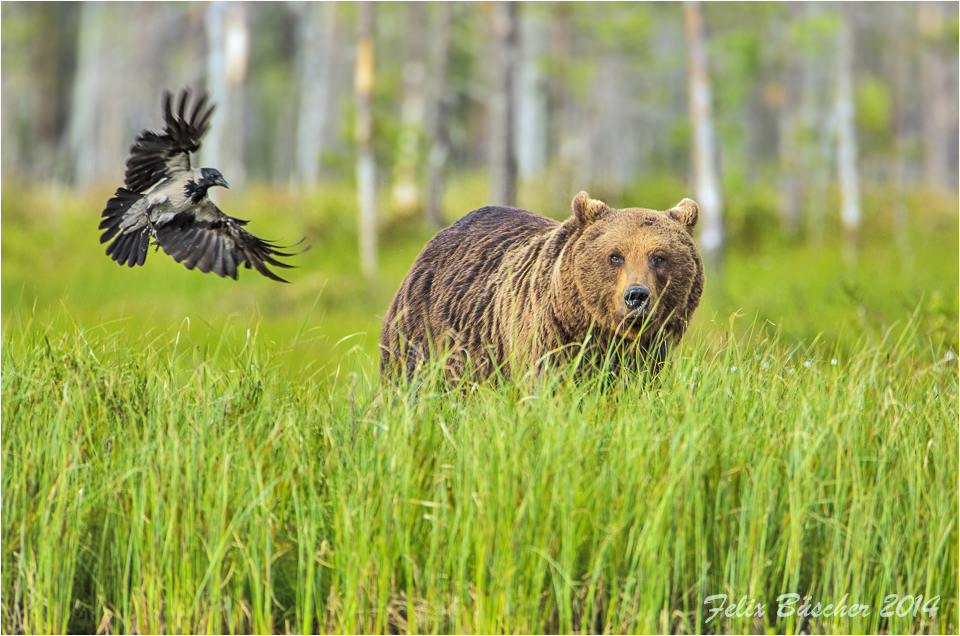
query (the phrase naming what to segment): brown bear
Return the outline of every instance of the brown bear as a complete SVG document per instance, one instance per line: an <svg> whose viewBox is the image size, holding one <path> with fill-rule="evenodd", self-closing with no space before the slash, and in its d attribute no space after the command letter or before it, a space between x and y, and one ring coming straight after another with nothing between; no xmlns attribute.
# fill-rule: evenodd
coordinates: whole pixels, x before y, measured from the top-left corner
<svg viewBox="0 0 960 636"><path fill-rule="evenodd" d="M701 258L691 235L698 220L698 205L688 198L664 212L640 208L613 209L581 192L572 200L573 215L563 223L518 208L486 207L471 212L430 240L416 259L389 308L381 334L380 370L384 378L414 377L421 366L430 359L445 359L447 377L482 379L496 373L507 377L561 355L567 358L589 353L586 357L635 367L653 364L654 372L663 362L670 345L680 340L701 297L705 281Z"/></svg>

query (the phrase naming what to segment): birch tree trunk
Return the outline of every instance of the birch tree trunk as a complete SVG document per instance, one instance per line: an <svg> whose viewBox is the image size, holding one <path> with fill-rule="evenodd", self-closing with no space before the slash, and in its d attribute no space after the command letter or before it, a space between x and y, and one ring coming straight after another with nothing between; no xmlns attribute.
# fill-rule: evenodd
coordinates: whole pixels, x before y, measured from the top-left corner
<svg viewBox="0 0 960 636"><path fill-rule="evenodd" d="M225 55L225 44L224 25L226 9L226 3L222 1L214 1L209 4L205 22L205 27L207 46L207 88L216 102L222 100L226 94ZM206 134L201 149L201 160L204 165L211 166L221 166L221 149L223 134L225 126L221 125L211 126ZM222 113L224 106L219 104L218 108Z"/></svg>
<svg viewBox="0 0 960 636"><path fill-rule="evenodd" d="M801 120L801 76L802 52L795 50L795 44L790 37L791 26L800 18L797 2L790 2L787 8L790 19L784 27L784 40L787 44L784 51L783 70L783 90L778 121L779 145L781 226L785 235L791 239L799 238L803 205L802 162L801 139L803 130Z"/></svg>
<svg viewBox="0 0 960 636"><path fill-rule="evenodd" d="M425 100L424 91L426 78L423 30L427 22L427 3L410 3L405 5L407 24L405 39L406 57L402 68L401 127L397 143L397 157L394 167L393 185L391 194L394 208L402 214L413 214L420 208L422 201L418 180L424 124Z"/></svg>
<svg viewBox="0 0 960 636"><path fill-rule="evenodd" d="M355 89L357 108L355 136L357 148L358 227L360 268L366 278L372 279L377 273L376 234L376 169L372 143L373 122L372 103L375 63L374 24L374 5L372 1L366 0L359 3L359 22L355 77Z"/></svg>
<svg viewBox="0 0 960 636"><path fill-rule="evenodd" d="M490 139L489 154L489 166L491 181L491 205L512 206L516 204L517 165L514 147L514 69L518 38L516 23L517 3L501 1L494 5L492 18L497 60L494 85L489 104Z"/></svg>
<svg viewBox="0 0 960 636"><path fill-rule="evenodd" d="M81 4L77 51L77 69L74 78L72 105L68 127L68 140L73 166L71 178L73 186L88 185L98 174L98 95L100 88L100 55L103 37L103 6L101 2L86 2Z"/></svg>
<svg viewBox="0 0 960 636"><path fill-rule="evenodd" d="M430 110L428 117L428 138L429 150L427 184L426 220L433 227L439 229L444 224L440 210L444 168L449 152L447 133L448 103L446 98L452 12L452 3L442 2L436 5L437 16L434 35L432 39L431 64L431 75L433 82Z"/></svg>
<svg viewBox="0 0 960 636"><path fill-rule="evenodd" d="M951 170L949 163L950 154L955 152L957 137L956 128L957 114L955 69L950 69L946 59L939 49L948 24L943 5L935 2L916 3L918 24L921 40L920 66L921 86L925 97L922 117L923 125L923 177L928 185L941 188L954 185L957 176L955 170ZM956 53L956 43L954 39L952 52Z"/></svg>
<svg viewBox="0 0 960 636"><path fill-rule="evenodd" d="M684 3L685 29L688 54L688 81L690 114L693 127L693 154L695 178L695 194L699 206L701 231L700 244L704 259L716 272L721 266L724 245L723 204L717 165L717 152L710 108L711 95L709 81L703 23L700 2L690 1Z"/></svg>
<svg viewBox="0 0 960 636"><path fill-rule="evenodd" d="M837 90L836 112L837 122L837 156L841 198L841 219L844 235L844 244L850 254L855 247L861 219L859 176L857 162L857 146L854 98L853 43L852 27L846 11L841 11L842 18L838 35Z"/></svg>
<svg viewBox="0 0 960 636"><path fill-rule="evenodd" d="M811 243L817 246L823 245L827 230L828 207L823 204L822 197L809 196L810 192L823 193L828 191L833 175L833 154L836 126L836 119L831 93L833 78L829 70L831 66L833 35L825 32L816 36L816 43L812 45L819 51L819 55L805 55L804 60L801 113L807 139L805 158L803 164L808 187L804 214L807 222L807 234ZM826 12L832 10L817 3L803 3L804 18L816 21Z"/></svg>
<svg viewBox="0 0 960 636"><path fill-rule="evenodd" d="M521 45L518 52L517 91L516 99L517 122L516 147L518 172L521 177L528 177L541 173L546 166L547 148L547 101L542 73L540 69L541 59L545 51L545 27L538 11L528 11L521 18L519 27Z"/></svg>
<svg viewBox="0 0 960 636"><path fill-rule="evenodd" d="M246 9L243 3L226 3L218 0L210 3L205 22L208 52L207 57L207 76L208 88L214 101L218 103L217 120L205 136L201 150L204 165L218 168L230 183L242 183L245 179L245 165L243 159L243 103L241 87L246 75L249 43Z"/></svg>
<svg viewBox="0 0 960 636"><path fill-rule="evenodd" d="M296 175L301 184L314 185L320 178L320 160L323 144L323 133L328 114L329 92L332 81L332 67L334 55L336 7L336 2L321 3L303 2L301 7L297 32L298 43L300 102L299 106L296 141Z"/></svg>

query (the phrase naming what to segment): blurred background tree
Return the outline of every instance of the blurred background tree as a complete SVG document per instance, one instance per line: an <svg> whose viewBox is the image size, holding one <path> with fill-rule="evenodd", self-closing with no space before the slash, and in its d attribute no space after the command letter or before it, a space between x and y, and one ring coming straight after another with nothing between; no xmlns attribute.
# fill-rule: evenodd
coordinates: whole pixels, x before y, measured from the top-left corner
<svg viewBox="0 0 960 636"><path fill-rule="evenodd" d="M702 205L726 209L722 225L710 228L736 244L776 230L789 240L823 241L826 228L846 227L853 236L860 217L854 188L893 183L902 191L919 186L956 192L958 185L958 25L956 3L707 3L697 8L704 64L688 64L697 48L685 37L683 6L677 3L424 3L376 3L371 35L376 58L370 105L369 161L358 162L367 138L355 134L366 101L353 98L360 5L351 3L2 3L2 172L4 179L106 188L118 181L130 141L141 127L158 127L161 90L188 85L211 90L219 108L203 150L205 163L218 166L236 189L248 182L312 189L334 181L357 181L356 166L375 164L380 228L394 217L422 218L436 227L469 210L442 210L445 177L480 174L494 199L474 202L531 204L524 195L532 186L552 201L568 201L580 188L615 205L667 206L696 193L695 129L688 99L690 74L701 71L712 87L707 113L716 143L705 158L715 166L717 202ZM845 192L842 205L826 205L827 191ZM900 196L897 211L901 224L908 214Z"/></svg>

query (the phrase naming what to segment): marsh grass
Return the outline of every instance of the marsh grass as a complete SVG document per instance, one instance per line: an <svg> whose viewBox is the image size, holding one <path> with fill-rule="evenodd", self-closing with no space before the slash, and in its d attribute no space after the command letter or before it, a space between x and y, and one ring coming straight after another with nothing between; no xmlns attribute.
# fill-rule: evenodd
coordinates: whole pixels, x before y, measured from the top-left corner
<svg viewBox="0 0 960 636"><path fill-rule="evenodd" d="M53 325L17 312L3 325L3 631L7 633L336 632L740 632L949 633L957 631L958 396L956 359L950 348L918 334L919 315L859 344L851 356L824 342L790 346L758 325L708 338L689 336L654 381L589 379L563 372L450 389L437 378L418 389L380 386L378 378L345 368L374 369L374 361L324 366L291 378L285 350L250 327L227 324L205 345L185 345L186 326L134 336L106 325L84 326L64 312ZM824 603L868 604L871 614L852 618L776 617L777 597L791 591ZM936 615L879 616L885 596L940 596ZM716 593L763 603L764 617L711 617L705 598ZM342 357L367 357L360 348Z"/></svg>
<svg viewBox="0 0 960 636"><path fill-rule="evenodd" d="M333 183L308 196L266 186L223 195L223 206L269 238L294 241L305 233L313 249L299 257L288 287L243 272L238 283L190 272L160 254L132 272L104 257L96 221L113 188L84 192L23 187L4 178L2 250L2 577L0 629L5 633L336 632L595 632L957 633L958 510L957 233L956 197L910 199L910 233L896 238L882 191L865 198L865 231L858 259L846 263L835 243L796 246L765 236L732 248L722 277L710 271L702 308L656 380L577 375L561 368L493 383L447 387L436 365L422 386L382 386L376 376L377 334L390 297L432 231L406 218L385 219L381 276L366 282L355 268L351 187ZM777 596L793 592L812 602L869 605L872 613L855 617L777 617ZM649 184L614 205L673 205L680 184ZM716 616L704 599L718 594L763 604L764 616ZM482 202L486 179L450 186L447 209L461 214ZM889 594L904 615L880 616ZM938 611L931 617L922 607L939 595ZM552 208L544 201L524 204L541 212ZM566 202L551 209L558 218L569 213ZM748 192L730 201L749 206Z"/></svg>

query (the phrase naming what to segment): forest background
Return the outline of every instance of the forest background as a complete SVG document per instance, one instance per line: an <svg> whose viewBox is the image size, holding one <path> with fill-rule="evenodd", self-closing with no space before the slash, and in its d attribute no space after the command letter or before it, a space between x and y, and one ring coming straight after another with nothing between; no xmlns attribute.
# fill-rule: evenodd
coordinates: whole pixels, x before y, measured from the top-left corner
<svg viewBox="0 0 960 636"><path fill-rule="evenodd" d="M699 201L702 211L698 239L708 259L708 287L699 321L740 311L779 324L793 337L836 336L841 323L867 320L880 329L923 300L950 322L956 317L957 167L957 10L951 3L709 3L705 4L451 3L123 3L37 4L3 4L3 308L61 306L91 319L176 324L188 313L209 320L257 313L287 336L306 320L318 330L303 355L326 360L343 336L374 354L379 320L408 265L431 233L483 204L515 205L562 219L581 188L615 206L668 207L686 195ZM152 257L142 271L123 271L105 258L95 238L100 209L120 182L126 151L139 129L160 127L160 94L184 86L209 89L219 105L199 163L220 168L232 187L213 195L227 214L253 219L262 236L311 243L290 286L268 286L248 275L238 284L178 272L164 257ZM889 265L892 278L873 290L858 278L857 267L876 272L875 260ZM949 285L930 284L941 272Z"/></svg>

